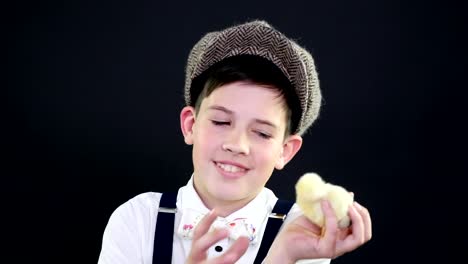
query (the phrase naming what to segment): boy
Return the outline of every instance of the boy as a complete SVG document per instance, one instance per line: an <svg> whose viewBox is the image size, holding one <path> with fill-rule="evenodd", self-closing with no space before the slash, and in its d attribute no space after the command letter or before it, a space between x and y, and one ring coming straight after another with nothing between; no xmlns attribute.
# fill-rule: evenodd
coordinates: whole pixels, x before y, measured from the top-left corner
<svg viewBox="0 0 468 264"><path fill-rule="evenodd" d="M348 229L338 229L336 217L327 201L322 201L322 209L327 219L323 231L304 217L298 206L278 201L273 192L264 187L274 169L282 169L298 152L302 144L301 136L318 116L321 98L317 76L312 58L308 52L263 21L254 21L205 35L193 48L189 56L186 71L185 98L187 106L182 109L180 116L181 129L186 143L193 146L193 174L187 185L179 189L177 195L154 193L146 193L139 195L120 206L112 215L104 233L99 263L288 263L294 263L301 260L311 263L329 263L330 259L355 249L371 238L371 221L367 210L356 203L348 208L352 224Z"/></svg>

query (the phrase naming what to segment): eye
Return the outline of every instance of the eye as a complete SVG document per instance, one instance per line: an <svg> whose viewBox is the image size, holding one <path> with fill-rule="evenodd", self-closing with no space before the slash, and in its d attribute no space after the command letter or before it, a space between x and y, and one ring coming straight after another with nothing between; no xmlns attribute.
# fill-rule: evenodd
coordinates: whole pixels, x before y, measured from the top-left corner
<svg viewBox="0 0 468 264"><path fill-rule="evenodd" d="M266 139L270 139L272 136L269 134L265 133L261 131L254 131L256 134L262 138Z"/></svg>
<svg viewBox="0 0 468 264"><path fill-rule="evenodd" d="M228 121L223 121L211 120L212 123L216 126L225 126L230 124L230 122Z"/></svg>

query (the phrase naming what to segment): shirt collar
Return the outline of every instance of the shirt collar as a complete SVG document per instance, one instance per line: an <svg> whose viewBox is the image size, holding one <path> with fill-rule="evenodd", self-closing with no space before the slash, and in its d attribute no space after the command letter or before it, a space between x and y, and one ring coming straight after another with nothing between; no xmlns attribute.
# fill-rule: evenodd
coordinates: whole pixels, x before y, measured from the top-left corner
<svg viewBox="0 0 468 264"><path fill-rule="evenodd" d="M251 223L258 227L262 226L268 215L271 211L277 199L276 196L272 204L271 196L274 196L273 192L266 188L263 189L255 198L242 208L225 217L228 221L238 218L248 217ZM210 211L204 204L193 186L193 174L185 187L180 188L179 197L177 203L177 207L182 213L186 210L194 210L200 213L205 214Z"/></svg>

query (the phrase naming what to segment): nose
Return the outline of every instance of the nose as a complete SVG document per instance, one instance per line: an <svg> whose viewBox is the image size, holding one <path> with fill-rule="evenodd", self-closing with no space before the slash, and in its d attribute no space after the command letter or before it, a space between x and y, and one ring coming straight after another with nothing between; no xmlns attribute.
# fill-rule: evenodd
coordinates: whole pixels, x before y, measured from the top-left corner
<svg viewBox="0 0 468 264"><path fill-rule="evenodd" d="M228 134L222 146L223 150L225 151L232 152L232 153L237 155L239 154L248 155L250 151L250 148L248 138L246 134L240 131L235 130L231 130Z"/></svg>

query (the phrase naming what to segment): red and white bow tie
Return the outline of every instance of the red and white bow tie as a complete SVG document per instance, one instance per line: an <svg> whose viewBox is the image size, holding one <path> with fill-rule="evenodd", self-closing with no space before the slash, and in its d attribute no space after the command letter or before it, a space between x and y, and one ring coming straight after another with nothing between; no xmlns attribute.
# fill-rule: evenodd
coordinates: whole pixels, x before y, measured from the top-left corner
<svg viewBox="0 0 468 264"><path fill-rule="evenodd" d="M256 244L256 238L257 230L255 226L249 222L247 218L235 218L231 220L225 219L227 218L218 217L212 225L210 230L217 228L225 228L229 230L229 239L235 240L242 236L248 237L250 244ZM185 239L192 239L195 228L205 215L191 209L186 209L182 211L182 215L180 223L177 232L179 236Z"/></svg>

